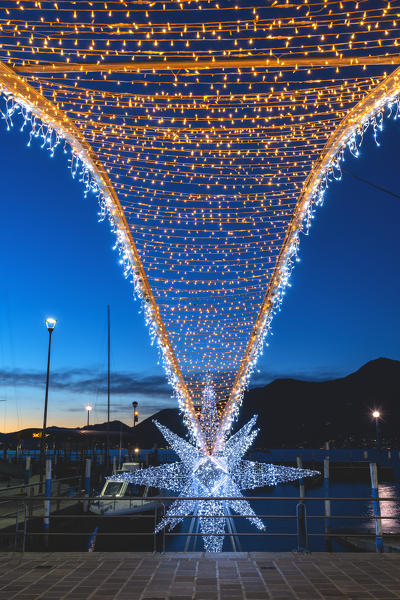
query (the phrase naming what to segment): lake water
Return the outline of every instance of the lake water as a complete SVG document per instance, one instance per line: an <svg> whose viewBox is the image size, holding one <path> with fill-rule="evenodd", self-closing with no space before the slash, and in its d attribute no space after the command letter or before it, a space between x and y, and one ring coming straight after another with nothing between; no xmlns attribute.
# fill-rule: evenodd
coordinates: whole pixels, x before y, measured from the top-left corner
<svg viewBox="0 0 400 600"><path fill-rule="evenodd" d="M153 540L154 518L151 514L119 517L97 517L93 514L83 515L80 508L66 509L65 517L51 519L50 531L55 532L75 532L75 536L51 536L49 550L58 551L87 551L89 539L94 530L98 529L95 551L153 551ZM267 515L263 520L268 534L284 534L263 536L245 519L233 518L237 533L257 533L254 537L239 537L242 551L283 552L297 549L296 523L296 507L300 491L296 485L287 484L271 488L255 490L248 498L257 515ZM367 501L352 501L351 497L369 498L371 489L367 481L363 482L332 482L330 488L330 497L349 498L343 501L331 501L331 515L339 518L331 519L331 533L343 533L374 534L374 520L367 518L373 516L372 503ZM307 524L309 536L309 551L326 551L325 536L314 536L309 534L324 534L324 519L312 517L324 516L324 502L307 500L324 496L324 485L316 482L312 488L306 489ZM393 501L381 502L384 533L400 534L400 503ZM29 532L42 531L42 519L34 519L29 523L27 549L35 551L45 550L42 537L29 536ZM379 495L383 498L400 497L400 484L392 482L382 482L379 487ZM187 540L187 536L166 536L166 551L184 551ZM193 523L192 518L188 518L173 531L186 534ZM192 536L189 550L203 550L202 539L198 537L194 548ZM345 547L333 538L332 550L338 552L347 551ZM223 551L232 551L231 538L225 537ZM261 501L250 501L252 495L269 497ZM157 550L162 551L162 539L159 535ZM272 500L281 496L285 500ZM342 517L351 515L351 519Z"/></svg>
<svg viewBox="0 0 400 600"><path fill-rule="evenodd" d="M247 537L238 537L243 551L257 551L272 552L291 551L297 548L297 539L296 506L300 495L297 485L285 484L275 488L257 489L247 496L256 514L270 515L279 518L263 518L266 528L265 533L282 535L275 535ZM331 515L337 518L331 518L331 533L342 533L375 534L375 521L367 518L373 516L372 502L350 500L351 497L369 498L372 492L368 482L332 482L330 486L330 497L350 498L348 500L331 502ZM307 501L307 498L324 497L325 493L323 482L321 484L306 490L307 528L309 536L309 551L326 551L325 535L315 537L310 534L324 534L324 519L315 517L324 515L324 501ZM381 503L381 517L386 517L383 521L383 533L400 534L400 502L385 501ZM379 486L379 495L383 498L400 497L400 484L391 482L382 482ZM246 519L234 518L234 523L238 533L258 532ZM186 538L167 537L167 550L183 550ZM347 551L344 547L336 541L332 539L332 550L338 552ZM225 538L223 551L232 551L231 539ZM251 496L267 496L272 499L251 502ZM179 530L181 532L189 530L190 520L186 520ZM196 549L202 549L200 538L196 545ZM271 500L275 497L284 497L288 500ZM354 517L349 519L344 517Z"/></svg>
<svg viewBox="0 0 400 600"><path fill-rule="evenodd" d="M375 520L368 518L373 516L372 503L367 500L350 500L355 497L370 499L371 493L368 465L369 460L374 461L378 458L381 466L379 492L381 498L400 497L400 462L398 449L391 452L383 451L378 455L371 448L366 456L366 450L330 450L332 469L329 496L346 499L331 502L331 533L341 534L375 534ZM299 498L298 483L281 485L274 488L257 489L247 495L256 514L263 515L267 536L261 535L246 519L233 517L233 522L238 533L256 533L251 537L238 537L242 551L291 551L297 548L296 506ZM82 516L62 521L55 518L53 527L60 531L82 531L82 538L69 539L70 550L86 550L90 534L98 524L98 533L105 532L107 536L98 536L96 549L115 551L131 550L136 551L152 549L153 540L151 535L144 537L141 532L151 533L153 529L153 519L128 516L116 519L104 517L97 518ZM306 486L305 504L307 511L308 546L310 551L325 551L324 517L324 505L324 501L312 501L307 499L326 496L323 479L305 480ZM294 466L297 455L301 455L306 467L321 469L321 462L327 453L323 450L304 450L294 449L253 453L251 459L272 462L284 461ZM395 501L381 502L383 532L400 535L400 503ZM187 540L186 536L179 537L166 536L166 551L184 551ZM173 531L186 534L193 525L192 518L188 518ZM53 549L60 551L64 549L66 538L57 537L53 542ZM332 550L340 552L347 549L336 540L332 538ZM202 540L198 537L195 547L193 536L189 549L202 550ZM161 459L173 459L172 451L162 450L158 453ZM224 551L232 551L232 544L230 538L225 537ZM391 472L399 483L384 480L385 474ZM268 498L261 501L251 501L252 496L264 496ZM118 536L118 531L140 535ZM36 549L38 538L33 545ZM284 500L273 500L280 497Z"/></svg>

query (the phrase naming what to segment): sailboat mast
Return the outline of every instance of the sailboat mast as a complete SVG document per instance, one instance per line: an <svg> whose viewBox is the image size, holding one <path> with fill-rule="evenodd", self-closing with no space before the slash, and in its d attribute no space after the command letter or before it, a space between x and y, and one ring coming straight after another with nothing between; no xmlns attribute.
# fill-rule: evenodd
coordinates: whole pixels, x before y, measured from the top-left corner
<svg viewBox="0 0 400 600"><path fill-rule="evenodd" d="M107 320L108 342L108 364L107 385L107 426L109 430L110 414L110 305L108 305L107 308Z"/></svg>
<svg viewBox="0 0 400 600"><path fill-rule="evenodd" d="M107 468L109 467L110 457L109 458L110 448L110 438L109 434L110 422L110 305L107 305L107 353L107 367L108 365L107 374L107 425L106 448L106 459L105 463Z"/></svg>

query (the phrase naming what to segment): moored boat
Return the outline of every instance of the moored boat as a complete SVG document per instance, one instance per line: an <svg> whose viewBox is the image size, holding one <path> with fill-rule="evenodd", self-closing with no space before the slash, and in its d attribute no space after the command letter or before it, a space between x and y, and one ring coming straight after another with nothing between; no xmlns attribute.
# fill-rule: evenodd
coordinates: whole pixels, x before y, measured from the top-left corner
<svg viewBox="0 0 400 600"><path fill-rule="evenodd" d="M153 511L161 503L154 497L158 495L158 491L155 487L139 485L120 479L117 475L141 468L139 463L124 463L121 469L111 476L107 478L100 493L101 500L97 500L90 503L90 511L97 514L104 515L119 515L139 513Z"/></svg>

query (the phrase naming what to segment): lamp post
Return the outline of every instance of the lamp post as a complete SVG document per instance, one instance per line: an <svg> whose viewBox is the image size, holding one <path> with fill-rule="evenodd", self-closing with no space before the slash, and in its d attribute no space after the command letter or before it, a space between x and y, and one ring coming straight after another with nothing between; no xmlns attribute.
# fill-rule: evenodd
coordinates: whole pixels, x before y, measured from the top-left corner
<svg viewBox="0 0 400 600"><path fill-rule="evenodd" d="M44 467L45 447L46 441L45 443L47 424L47 418L48 396L50 366L51 344L52 334L57 323L56 319L52 318L47 318L45 321L49 334L48 354L46 382L43 424L40 448L40 488L43 492L43 473Z"/></svg>
<svg viewBox="0 0 400 600"><path fill-rule="evenodd" d="M380 450L380 420L381 414L379 410L375 410L372 412L372 416L375 420L376 432L376 449L378 453Z"/></svg>
<svg viewBox="0 0 400 600"><path fill-rule="evenodd" d="M139 413L137 409L138 403L137 401L133 401L132 403L133 411L133 427L135 427L137 422L138 422L139 417Z"/></svg>
<svg viewBox="0 0 400 600"><path fill-rule="evenodd" d="M85 405L85 409L87 412L87 427L89 427L89 419L90 413L93 408L93 406L89 403Z"/></svg>

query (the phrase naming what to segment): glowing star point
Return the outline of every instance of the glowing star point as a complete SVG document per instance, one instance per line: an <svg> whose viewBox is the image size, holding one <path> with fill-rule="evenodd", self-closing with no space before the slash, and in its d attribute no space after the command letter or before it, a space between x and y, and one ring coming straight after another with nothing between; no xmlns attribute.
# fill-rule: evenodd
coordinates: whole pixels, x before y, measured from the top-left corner
<svg viewBox="0 0 400 600"><path fill-rule="evenodd" d="M119 479L139 484L169 490L180 495L169 508L165 516L156 527L157 533L167 526L170 530L192 514L198 518L206 552L221 552L223 547L226 515L231 511L246 516L250 523L260 530L265 529L264 523L257 516L241 491L260 487L269 486L319 474L319 472L311 470L279 466L242 459L259 431L254 429L257 417L255 414L241 429L222 444L221 450L217 455L207 454L205 450L197 447L170 431L167 427L154 420L155 424L182 461L120 474Z"/></svg>

